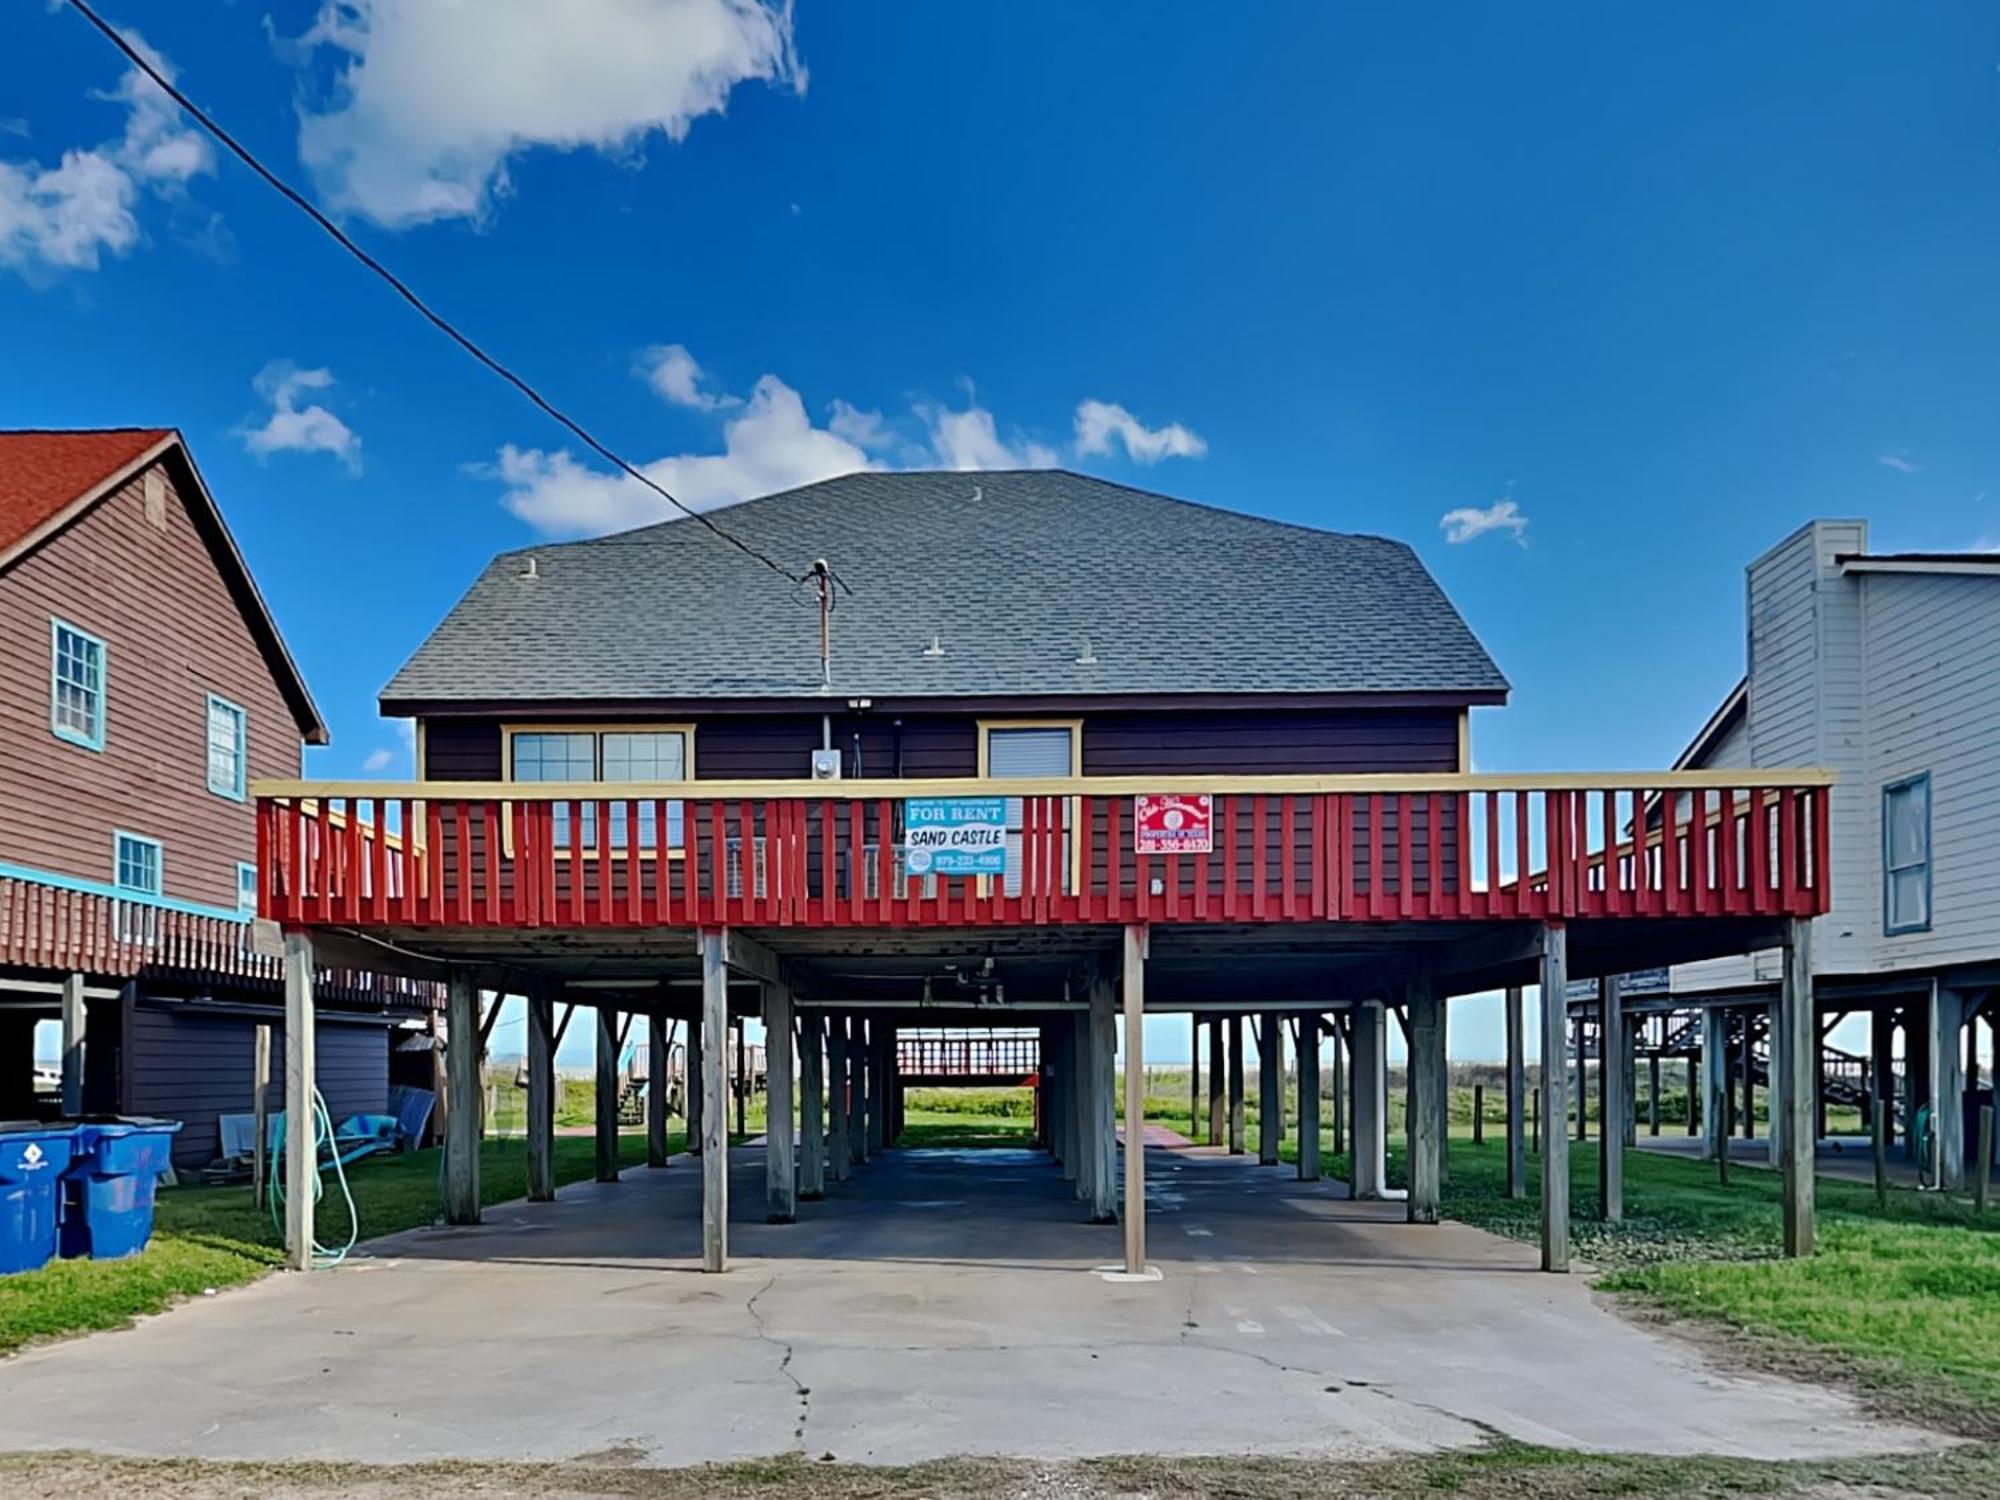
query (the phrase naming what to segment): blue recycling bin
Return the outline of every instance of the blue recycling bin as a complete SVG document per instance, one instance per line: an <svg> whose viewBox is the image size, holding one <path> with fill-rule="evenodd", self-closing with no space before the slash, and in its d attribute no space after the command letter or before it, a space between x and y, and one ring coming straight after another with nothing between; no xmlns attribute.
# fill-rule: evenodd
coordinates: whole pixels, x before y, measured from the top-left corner
<svg viewBox="0 0 2000 1500"><path fill-rule="evenodd" d="M182 1123L141 1117L110 1117L87 1120L76 1126L77 1150L66 1181L61 1230L61 1254L66 1258L114 1259L139 1253L151 1239L157 1180L169 1168L173 1136L182 1128Z"/></svg>
<svg viewBox="0 0 2000 1500"><path fill-rule="evenodd" d="M0 1123L0 1275L37 1269L46 1264L58 1248L62 1177L73 1160L76 1127L72 1124Z"/></svg>

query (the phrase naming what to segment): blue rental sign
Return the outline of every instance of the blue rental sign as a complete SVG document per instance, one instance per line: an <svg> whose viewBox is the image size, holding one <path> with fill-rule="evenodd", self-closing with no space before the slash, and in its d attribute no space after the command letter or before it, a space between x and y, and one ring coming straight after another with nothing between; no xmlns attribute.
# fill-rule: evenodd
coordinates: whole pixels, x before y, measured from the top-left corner
<svg viewBox="0 0 2000 1500"><path fill-rule="evenodd" d="M910 798L904 800L906 870L911 876L938 875L1005 875L1007 867L1007 811L1004 797L966 797L958 798Z"/></svg>

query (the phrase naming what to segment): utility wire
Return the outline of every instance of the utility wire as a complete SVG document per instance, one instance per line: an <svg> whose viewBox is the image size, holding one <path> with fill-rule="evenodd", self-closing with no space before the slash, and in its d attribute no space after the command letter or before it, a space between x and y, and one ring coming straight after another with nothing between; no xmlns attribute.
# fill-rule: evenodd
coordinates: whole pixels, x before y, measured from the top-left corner
<svg viewBox="0 0 2000 1500"><path fill-rule="evenodd" d="M68 4L221 145L385 283L440 332L608 462L655 493L722 540L795 584L809 582L809 575L794 572L682 501L591 433L424 301L415 290L353 239L301 193L282 179L160 72L159 68L84 0L67 0Z"/></svg>

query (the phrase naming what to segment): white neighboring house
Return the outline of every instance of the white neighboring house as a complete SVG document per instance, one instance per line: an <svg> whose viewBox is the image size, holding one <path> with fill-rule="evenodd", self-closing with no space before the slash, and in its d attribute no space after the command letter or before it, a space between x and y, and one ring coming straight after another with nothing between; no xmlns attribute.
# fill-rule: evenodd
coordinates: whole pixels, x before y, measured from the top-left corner
<svg viewBox="0 0 2000 1500"><path fill-rule="evenodd" d="M1978 1020L2000 1021L2000 554L1869 554L1864 520L1809 522L1747 567L1747 675L1696 737L1676 768L1816 765L1838 772L1831 808L1832 908L1815 921L1813 959L1822 1033L1846 1014L1870 1014L1873 1058L1879 1068L1901 1030L1905 1105L1932 1104L1937 1122L1935 1158L1923 1164L1949 1187L1962 1183L1967 1153L1964 1096L1976 1082ZM1777 953L1675 967L1670 982L1677 1001L1761 1004L1777 995Z"/></svg>

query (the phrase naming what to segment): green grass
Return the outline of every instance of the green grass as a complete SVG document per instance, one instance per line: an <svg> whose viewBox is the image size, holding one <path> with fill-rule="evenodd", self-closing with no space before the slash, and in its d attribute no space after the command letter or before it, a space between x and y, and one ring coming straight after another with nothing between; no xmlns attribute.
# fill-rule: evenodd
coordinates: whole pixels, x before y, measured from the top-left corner
<svg viewBox="0 0 2000 1500"><path fill-rule="evenodd" d="M1604 1221L1598 1209L1599 1147L1571 1142L1573 1238L1576 1254L1604 1272L1598 1284L1646 1309L1682 1316L1748 1336L1746 1352L1777 1367L1848 1380L1905 1417L1942 1423L1967 1435L2000 1439L2000 1213L1980 1218L1968 1200L1894 1187L1879 1208L1871 1185L1823 1177L1816 1182L1819 1252L1805 1261L1780 1259L1780 1178L1774 1172L1736 1165L1724 1186L1713 1164L1641 1151L1625 1152L1625 1216L1619 1224ZM1450 1142L1444 1204L1446 1216L1525 1241L1539 1240L1539 1166L1531 1155L1525 1199L1505 1197L1505 1145L1495 1136L1475 1148L1465 1133ZM1402 1145L1392 1136L1388 1175L1395 1186L1404 1183ZM1348 1161L1330 1153L1330 1131L1322 1143L1327 1176L1345 1177Z"/></svg>

